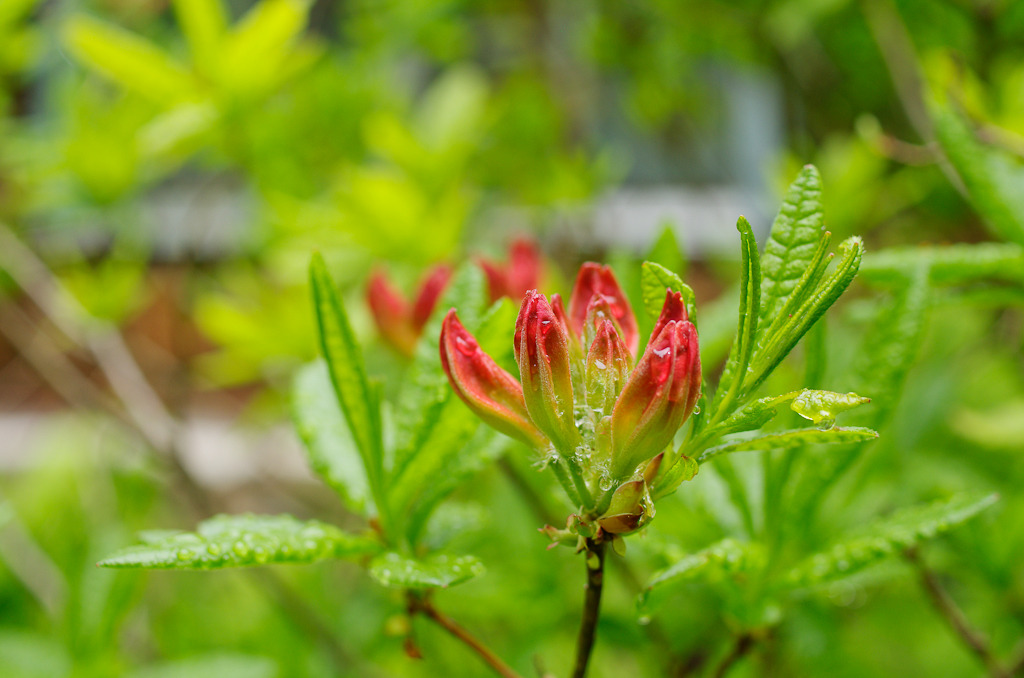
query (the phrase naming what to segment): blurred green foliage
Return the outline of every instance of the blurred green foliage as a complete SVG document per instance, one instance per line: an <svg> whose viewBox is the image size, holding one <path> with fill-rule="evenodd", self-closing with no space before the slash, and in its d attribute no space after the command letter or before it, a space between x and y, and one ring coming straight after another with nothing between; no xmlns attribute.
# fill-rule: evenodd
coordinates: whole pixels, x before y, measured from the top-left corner
<svg viewBox="0 0 1024 678"><path fill-rule="evenodd" d="M630 544L629 561L643 583L673 567L678 575L649 610L637 610L637 589L612 562L593 676L709 674L744 632L758 644L730 675L979 675L985 668L934 610L909 562L891 559L837 582L770 599L741 565L765 555L742 550L756 535L790 564L900 507L999 494L997 504L919 550L1002 662L1010 662L1024 633L1024 496L1024 283L1022 167L1024 152L1024 4L1009 1L811 0L563 3L526 0L459 1L149 0L0 0L0 226L32 246L91 316L90 330L118 327L175 416L226 411L238 425L262 431L285 420L292 374L318 352L305 268L312 250L322 251L374 379L403 384L408 366L376 341L361 286L375 264L409 286L429 264L500 251L511 231L532 231L543 243L555 289L583 256L607 255L638 309L644 304L639 262L647 258L682 276L695 290L706 371L715 377L729 357L741 276L734 251L684 257L680 243L665 235L646 255L589 240L587 225L594 200L615 187L683 181L705 186L760 175L779 195L801 166L813 161L823 174L826 224L836 242L862 233L867 249L849 300L817 322L762 391L783 394L802 384L872 397L844 421L881 432L875 443L723 457L663 503L650 530ZM190 497L172 463L98 406L49 396L45 421L0 476L0 662L4 676L184 676L480 675L482 667L441 631L416 620L414 637L425 658L412 662L401 650L410 622L401 601L349 564L223 573L131 573L95 569L94 564L150 527L181 529L224 509L291 513L351 527L352 507L307 484L264 478L244 492L205 488L209 505ZM567 552L545 552L539 517L495 463L486 465L433 513L425 544L477 555L488 573L442 595L445 608L524 673L538 655L560 676L574 640L582 565ZM784 134L771 166L748 167L724 153L736 73L761 78L774 89ZM23 294L27 285L0 251L0 306L19 309L102 391L107 385L88 349L57 333ZM0 396L17 406L21 347L14 345L15 316L5 314ZM505 457L557 517L563 513L555 493L522 457ZM782 412L779 426L797 426L797 414ZM686 225L732 231L732 222ZM323 455L351 454L348 440ZM771 483L792 462L789 483Z"/></svg>

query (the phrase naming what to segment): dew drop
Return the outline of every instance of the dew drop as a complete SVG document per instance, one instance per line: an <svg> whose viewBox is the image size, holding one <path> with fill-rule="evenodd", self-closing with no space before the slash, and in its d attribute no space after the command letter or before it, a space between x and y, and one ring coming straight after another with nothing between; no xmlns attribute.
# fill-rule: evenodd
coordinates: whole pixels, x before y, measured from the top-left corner
<svg viewBox="0 0 1024 678"><path fill-rule="evenodd" d="M221 554L222 550L219 544L215 543L210 543L207 547L207 553L212 556L217 556Z"/></svg>
<svg viewBox="0 0 1024 678"><path fill-rule="evenodd" d="M250 554L250 548L244 541L238 541L233 544L232 549L235 555L241 558L247 558Z"/></svg>
<svg viewBox="0 0 1024 678"><path fill-rule="evenodd" d="M644 626L651 624L652 618L648 615L643 615L637 618L637 624Z"/></svg>
<svg viewBox="0 0 1024 678"><path fill-rule="evenodd" d="M176 556L178 560L185 561L193 559L195 557L195 553L190 549L181 549L177 551Z"/></svg>
<svg viewBox="0 0 1024 678"><path fill-rule="evenodd" d="M835 418L824 418L817 422L815 425L818 430L825 431L831 430L835 425L836 421Z"/></svg>

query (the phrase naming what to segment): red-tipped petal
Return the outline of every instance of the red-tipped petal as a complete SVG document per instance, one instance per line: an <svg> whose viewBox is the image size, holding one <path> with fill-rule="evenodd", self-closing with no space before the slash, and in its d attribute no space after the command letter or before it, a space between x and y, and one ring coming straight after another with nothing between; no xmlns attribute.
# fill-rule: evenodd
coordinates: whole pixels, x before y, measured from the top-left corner
<svg viewBox="0 0 1024 678"><path fill-rule="evenodd" d="M568 337L544 296L531 289L524 298L516 324L515 339L515 353L520 372L527 409L533 422L561 450L574 450L579 440L579 434L575 424L574 406Z"/></svg>
<svg viewBox="0 0 1024 678"><path fill-rule="evenodd" d="M392 287L383 272L375 271L370 278L367 289L367 300L375 323L382 337L393 347L404 355L411 356L418 338L418 330L412 326L409 306L401 294Z"/></svg>
<svg viewBox="0 0 1024 678"><path fill-rule="evenodd" d="M477 261L487 277L489 295L492 303L505 296L509 296L509 289L508 274L500 264L482 258Z"/></svg>
<svg viewBox="0 0 1024 678"><path fill-rule="evenodd" d="M594 297L603 297L607 302L611 310L613 318L621 330L622 337L631 354L635 354L639 344L639 337L636 320L629 302L618 283L611 269L589 261L581 267L573 289L569 304L569 320L574 331L580 336L585 336L585 325L589 306Z"/></svg>
<svg viewBox="0 0 1024 678"><path fill-rule="evenodd" d="M507 271L507 284L506 293L513 298L519 298L528 291L539 287L540 270L541 264L540 257L536 244L531 240L522 238L514 241L510 247L509 265Z"/></svg>
<svg viewBox="0 0 1024 678"><path fill-rule="evenodd" d="M651 340L655 339L660 333L666 324L671 321L688 321L689 319L687 310L681 293L670 290L666 290L666 298L663 304L662 310L651 334Z"/></svg>
<svg viewBox="0 0 1024 678"><path fill-rule="evenodd" d="M440 355L443 368L454 391L483 421L497 430L539 449L546 447L546 440L530 419L525 405L522 387L514 377L495 363L480 347L478 343L459 321L455 309L451 309L444 319L440 339Z"/></svg>
<svg viewBox="0 0 1024 678"><path fill-rule="evenodd" d="M701 373L697 332L689 321L669 320L650 343L615 404L611 422L612 444L612 474L617 477L627 477L642 462L659 454L670 444L676 432L690 414L699 396Z"/></svg>
<svg viewBox="0 0 1024 678"><path fill-rule="evenodd" d="M594 339L590 346L587 357L585 378L587 403L590 408L604 415L611 414L616 400L626 381L631 365L631 357L611 319L604 319L599 325Z"/></svg>
<svg viewBox="0 0 1024 678"><path fill-rule="evenodd" d="M437 265L429 274L422 284L412 309L412 322L415 329L419 332L426 323L434 309L440 297L448 283L452 274L451 268L446 265Z"/></svg>

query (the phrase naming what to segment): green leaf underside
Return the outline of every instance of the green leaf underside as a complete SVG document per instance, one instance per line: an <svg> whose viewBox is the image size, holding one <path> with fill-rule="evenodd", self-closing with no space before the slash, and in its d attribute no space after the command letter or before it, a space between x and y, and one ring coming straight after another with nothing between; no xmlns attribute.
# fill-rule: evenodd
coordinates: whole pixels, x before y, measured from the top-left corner
<svg viewBox="0 0 1024 678"><path fill-rule="evenodd" d="M731 399L740 392L754 348L760 310L761 271L757 244L750 224L744 217L740 217L737 223L737 229L740 233L743 264L740 287L741 294L736 335L725 367L719 382L718 392L719 406L725 408Z"/></svg>
<svg viewBox="0 0 1024 678"><path fill-rule="evenodd" d="M340 495L347 506L355 512L362 512L370 498L365 469L338 404L326 363L320 360L300 368L293 383L292 398L292 412L297 432L304 443L311 468L333 489Z"/></svg>
<svg viewBox="0 0 1024 678"><path fill-rule="evenodd" d="M696 326L697 322L695 295L693 291L679 276L660 264L649 261L642 263L641 276L641 289L644 306L651 319L657 319L660 315L666 296L666 289L681 293L691 322Z"/></svg>
<svg viewBox="0 0 1024 678"><path fill-rule="evenodd" d="M784 576L783 580L787 588L804 588L833 581L850 575L893 554L897 554L912 546L947 531L971 518L998 500L997 494L983 495L959 495L950 499L903 509L888 517L875 522L824 551L811 556Z"/></svg>
<svg viewBox="0 0 1024 678"><path fill-rule="evenodd" d="M878 433L871 429L860 427L836 427L826 430L813 428L805 429L794 429L759 435L735 434L735 438L715 447L708 448L696 459L700 465L719 455L740 452L778 450L813 444L836 444L861 442L878 438Z"/></svg>
<svg viewBox="0 0 1024 678"><path fill-rule="evenodd" d="M485 570L484 566L477 558L470 556L453 556L445 554L435 554L423 559L414 559L396 552L388 552L376 556L370 566L370 574L381 584L387 587L408 589L447 588L467 581L483 574Z"/></svg>
<svg viewBox="0 0 1024 678"><path fill-rule="evenodd" d="M247 514L217 516L200 524L195 533L162 531L146 533L146 544L126 548L97 563L101 567L127 568L204 570L272 564L304 564L326 559L351 558L374 553L380 550L379 542L372 538L348 534L334 526L317 521L301 521L289 516L260 516Z"/></svg>
<svg viewBox="0 0 1024 678"><path fill-rule="evenodd" d="M322 257L318 254L313 257L310 270L312 290L318 325L321 348L329 369L332 382L350 431L360 453L370 488L379 509L383 511L383 466L382 437L379 403L377 393L371 390L366 375L361 350L356 342L345 311Z"/></svg>
<svg viewBox="0 0 1024 678"><path fill-rule="evenodd" d="M698 581L703 582L720 580L741 573L759 571L765 566L765 555L762 548L756 543L742 542L729 538L716 543L695 553L685 556L672 565L654 574L649 581L641 595L640 602L641 607L645 607L662 598L685 583Z"/></svg>
<svg viewBox="0 0 1024 678"><path fill-rule="evenodd" d="M772 227L760 261L762 278L761 289L760 324L766 327L780 312L813 258L823 234L824 220L821 199L821 181L817 168L807 164L791 185Z"/></svg>

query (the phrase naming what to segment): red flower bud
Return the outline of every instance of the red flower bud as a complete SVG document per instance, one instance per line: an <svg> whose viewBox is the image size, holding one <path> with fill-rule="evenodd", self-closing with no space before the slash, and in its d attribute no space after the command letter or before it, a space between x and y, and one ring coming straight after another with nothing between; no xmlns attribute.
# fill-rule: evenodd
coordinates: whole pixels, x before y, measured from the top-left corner
<svg viewBox="0 0 1024 678"><path fill-rule="evenodd" d="M440 338L440 355L442 365L453 389L472 411L486 423L499 431L537 448L546 447L546 441L538 429L532 424L525 405L522 387L514 377L495 363L480 347L478 343L459 321L454 308L448 312L443 323Z"/></svg>
<svg viewBox="0 0 1024 678"><path fill-rule="evenodd" d="M412 356L418 337L418 331L410 323L410 310L406 301L397 291L392 288L383 272L376 271L371 276L367 289L367 300L375 322L382 337L403 355Z"/></svg>
<svg viewBox="0 0 1024 678"><path fill-rule="evenodd" d="M688 321L671 319L661 325L660 333L652 337L643 356L627 382L615 405L611 423L612 445L612 475L617 478L628 477L638 465L662 452L671 442L676 432L693 410L700 393L701 373L697 333L693 325Z"/></svg>
<svg viewBox="0 0 1024 678"><path fill-rule="evenodd" d="M535 425L553 442L559 451L572 452L578 443L579 435L575 422L574 406L568 338L561 324L543 295L531 290L524 299L516 322L515 339L515 357L519 366L527 410Z"/></svg>
<svg viewBox="0 0 1024 678"><path fill-rule="evenodd" d="M569 317L571 326L578 336L584 337L588 310L592 301L596 297L603 298L607 303L611 313L611 317L617 324L621 331L621 336L630 353L635 355L639 344L639 337L636 320L630 305L610 267L588 262L581 267L572 292L569 305Z"/></svg>
<svg viewBox="0 0 1024 678"><path fill-rule="evenodd" d="M518 300L528 291L538 287L540 275L541 259L535 243L526 239L516 239L509 248L509 264L505 265L480 258L479 263L487 276L490 295L492 302L506 296Z"/></svg>
<svg viewBox="0 0 1024 678"><path fill-rule="evenodd" d="M412 324L417 333L421 332L449 281L452 274L451 268L446 265L438 265L433 269L425 280L421 283L419 292L413 305L412 314Z"/></svg>
<svg viewBox="0 0 1024 678"><path fill-rule="evenodd" d="M585 377L587 405L592 409L603 415L610 415L631 367L631 356L611 320L605 319L600 322L587 356Z"/></svg>

